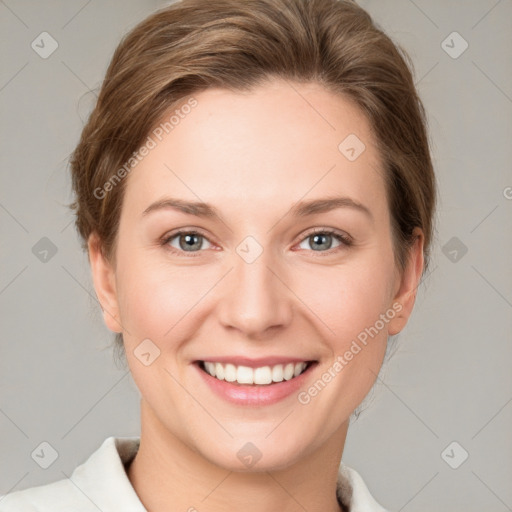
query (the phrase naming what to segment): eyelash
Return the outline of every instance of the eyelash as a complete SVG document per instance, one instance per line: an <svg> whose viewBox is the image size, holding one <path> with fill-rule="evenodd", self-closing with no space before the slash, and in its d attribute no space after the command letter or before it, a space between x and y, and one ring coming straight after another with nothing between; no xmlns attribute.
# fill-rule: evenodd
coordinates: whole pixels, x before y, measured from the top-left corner
<svg viewBox="0 0 512 512"><path fill-rule="evenodd" d="M350 247L353 243L352 239L346 235L340 233L335 230L328 228L316 228L308 233L298 242L300 243L312 236L316 234L325 234L330 235L337 239L342 245L333 249L330 249L326 251L315 251L311 250L311 252L316 253L314 257L321 257L331 255L341 249ZM202 250L196 251L182 251L168 245L170 241L179 236L185 234L198 235L212 243L207 237L197 230L179 230L163 237L160 242L161 245L174 254L181 256L185 254L187 255L184 257L194 257L199 256Z"/></svg>

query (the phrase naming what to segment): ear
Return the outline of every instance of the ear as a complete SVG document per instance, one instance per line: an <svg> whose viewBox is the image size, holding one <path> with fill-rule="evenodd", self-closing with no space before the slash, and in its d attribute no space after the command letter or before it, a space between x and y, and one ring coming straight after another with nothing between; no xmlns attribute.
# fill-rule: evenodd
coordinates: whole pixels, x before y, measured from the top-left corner
<svg viewBox="0 0 512 512"><path fill-rule="evenodd" d="M89 259L91 267L93 282L97 297L102 310L105 323L109 330L116 332L122 332L122 328L119 317L119 310L115 282L115 273L111 265L105 258L101 250L101 245L98 237L96 233L92 233L88 239L88 243Z"/></svg>
<svg viewBox="0 0 512 512"><path fill-rule="evenodd" d="M422 230L418 227L412 232L416 237L415 241L410 249L406 266L401 276L399 275L395 282L395 290L393 302L394 308L397 312L394 318L388 324L388 331L389 335L394 335L399 333L405 326L412 312L416 297L417 289L420 283L424 265L423 249L424 245L424 235Z"/></svg>

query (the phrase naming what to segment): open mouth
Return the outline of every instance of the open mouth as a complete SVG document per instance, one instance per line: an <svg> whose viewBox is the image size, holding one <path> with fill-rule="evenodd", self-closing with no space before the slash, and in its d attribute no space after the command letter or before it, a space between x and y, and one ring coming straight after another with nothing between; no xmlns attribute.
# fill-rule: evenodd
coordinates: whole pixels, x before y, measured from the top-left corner
<svg viewBox="0 0 512 512"><path fill-rule="evenodd" d="M270 366L264 366L255 368L239 365L209 361L197 361L199 368L214 378L218 380L240 385L270 385L295 379L309 370L317 361L306 361L294 363L279 364Z"/></svg>

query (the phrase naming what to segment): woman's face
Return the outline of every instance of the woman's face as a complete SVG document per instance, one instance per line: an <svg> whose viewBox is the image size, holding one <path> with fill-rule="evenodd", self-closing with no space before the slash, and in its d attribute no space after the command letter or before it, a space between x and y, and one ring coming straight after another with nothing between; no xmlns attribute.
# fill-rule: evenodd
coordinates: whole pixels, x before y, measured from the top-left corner
<svg viewBox="0 0 512 512"><path fill-rule="evenodd" d="M396 273L385 187L379 159L367 120L355 106L317 85L274 81L243 94L212 88L194 96L198 104L180 111L179 122L149 134L155 144L128 175L120 222L115 271L103 261L90 244L95 285L110 330L123 332L128 363L144 403L143 429L155 429L177 439L214 464L237 470L250 466L246 454L258 458L258 470L284 468L330 443L342 447L349 417L371 388L381 367L388 336L401 331L411 310L423 262L421 236L412 263L403 275ZM290 379L291 364L300 371L307 362L305 373ZM262 384L239 384L234 378L247 382L255 378ZM217 377L207 374L202 364L213 370Z"/></svg>

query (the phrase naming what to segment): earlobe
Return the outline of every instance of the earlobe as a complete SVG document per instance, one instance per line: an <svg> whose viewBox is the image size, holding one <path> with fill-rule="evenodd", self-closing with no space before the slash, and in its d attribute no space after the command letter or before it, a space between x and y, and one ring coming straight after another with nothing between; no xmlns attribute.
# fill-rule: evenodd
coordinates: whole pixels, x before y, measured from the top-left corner
<svg viewBox="0 0 512 512"><path fill-rule="evenodd" d="M115 282L115 274L111 265L105 258L101 250L99 239L96 233L92 233L88 239L88 244L89 258L94 286L99 303L102 310L105 323L108 329L118 333L122 332L122 328L119 317L119 310Z"/></svg>
<svg viewBox="0 0 512 512"><path fill-rule="evenodd" d="M388 323L388 334L393 335L397 334L405 327L413 309L416 297L417 290L420 283L424 265L423 249L424 245L424 236L423 231L419 228L415 228L413 232L416 237L415 241L410 250L407 265L399 279L397 285L398 289L392 303L398 314Z"/></svg>

